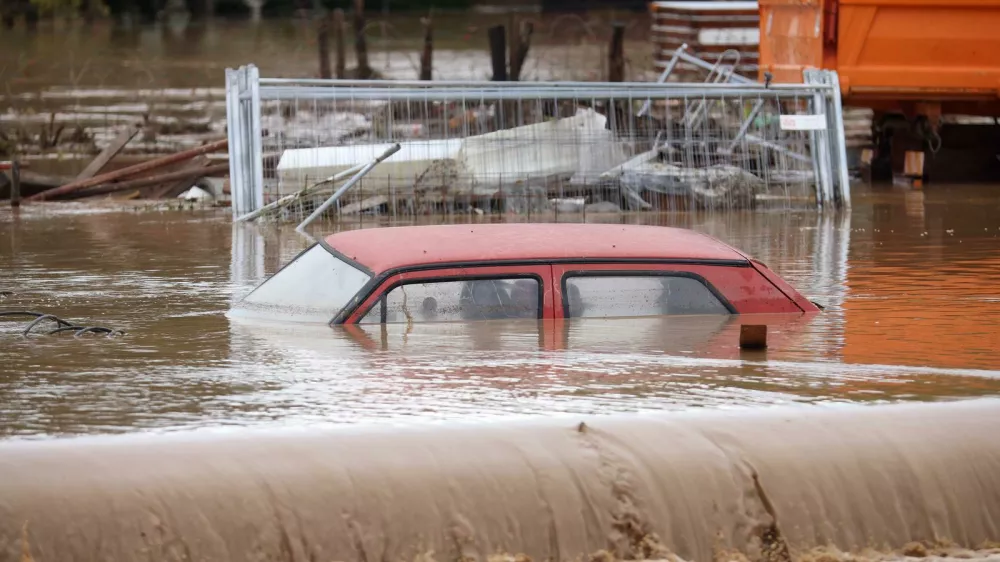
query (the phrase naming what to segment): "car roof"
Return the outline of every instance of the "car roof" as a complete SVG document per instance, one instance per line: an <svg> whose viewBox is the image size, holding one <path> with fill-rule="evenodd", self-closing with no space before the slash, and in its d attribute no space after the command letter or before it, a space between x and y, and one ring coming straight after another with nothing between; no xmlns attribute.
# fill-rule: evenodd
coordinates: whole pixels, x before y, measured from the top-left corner
<svg viewBox="0 0 1000 562"><path fill-rule="evenodd" d="M377 273L392 269L450 263L487 262L594 260L652 260L735 261L746 262L746 256L712 237L691 230L667 227L611 224L537 223L502 223L368 228L341 232L326 237L326 243L342 254Z"/></svg>

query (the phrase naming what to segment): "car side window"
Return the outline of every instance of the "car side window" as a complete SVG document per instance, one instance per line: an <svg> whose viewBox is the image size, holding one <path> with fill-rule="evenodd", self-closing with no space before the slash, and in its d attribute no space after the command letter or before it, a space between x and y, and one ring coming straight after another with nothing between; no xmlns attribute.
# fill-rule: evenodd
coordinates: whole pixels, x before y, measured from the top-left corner
<svg viewBox="0 0 1000 562"><path fill-rule="evenodd" d="M566 277L564 288L565 316L570 317L620 317L697 314L730 314L729 310L712 292L707 286L697 279L685 276L665 274L661 275L624 275L574 275Z"/></svg>
<svg viewBox="0 0 1000 562"><path fill-rule="evenodd" d="M381 322L382 307L385 306L386 323L427 322L437 322L540 317L539 282L533 278L494 278L488 279L419 282L400 285L389 290L359 322L363 324L377 323Z"/></svg>

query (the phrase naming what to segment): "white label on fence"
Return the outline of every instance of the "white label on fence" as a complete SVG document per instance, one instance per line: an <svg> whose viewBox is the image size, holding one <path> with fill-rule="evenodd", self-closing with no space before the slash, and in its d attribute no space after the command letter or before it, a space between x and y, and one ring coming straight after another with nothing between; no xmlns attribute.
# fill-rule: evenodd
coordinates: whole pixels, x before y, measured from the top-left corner
<svg viewBox="0 0 1000 562"><path fill-rule="evenodd" d="M715 45L736 46L754 46L759 45L760 39L760 32L758 28L730 28L726 29L706 28L698 31L698 41L700 45L705 46Z"/></svg>
<svg viewBox="0 0 1000 562"><path fill-rule="evenodd" d="M782 130L825 130L827 125L825 115L780 115L780 126Z"/></svg>

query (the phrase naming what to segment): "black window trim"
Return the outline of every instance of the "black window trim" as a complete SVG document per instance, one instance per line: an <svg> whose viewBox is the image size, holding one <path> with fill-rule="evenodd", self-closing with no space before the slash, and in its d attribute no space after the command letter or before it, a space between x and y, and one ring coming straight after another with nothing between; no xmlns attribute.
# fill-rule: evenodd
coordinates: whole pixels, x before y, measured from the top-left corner
<svg viewBox="0 0 1000 562"><path fill-rule="evenodd" d="M493 274L445 275L441 276L399 280L389 285L382 291L380 296L371 305L360 312L359 319L353 324L359 324L361 319L365 317L376 305L381 305L380 318L380 323L385 324L387 317L387 309L385 305L386 298L389 293L399 287L409 285L430 283L487 280L532 279L538 283L538 306L537 319L541 320L544 316L544 308L545 282L541 275L534 273L513 273L511 274ZM367 296L362 301L367 300Z"/></svg>
<svg viewBox="0 0 1000 562"><path fill-rule="evenodd" d="M319 240L316 244L320 245L330 253L353 267L372 277L376 276L372 270L354 259L341 252L329 244L324 240Z"/></svg>
<svg viewBox="0 0 1000 562"><path fill-rule="evenodd" d="M561 304L564 318L579 318L570 316L567 287L567 279L575 277L620 277L624 276L641 277L677 277L693 279L702 284L727 310L732 315L738 315L739 313L726 297L701 275L692 272L671 270L602 270L575 270L565 271L559 281L561 292Z"/></svg>
<svg viewBox="0 0 1000 562"><path fill-rule="evenodd" d="M618 264L669 265L696 265L724 267L752 268L751 263L746 259L730 260L702 259L632 258L566 258L562 259L498 260L478 260L447 262L402 266L388 269L374 276L331 320L328 324L333 325L343 324L372 294L384 280L398 274L443 269L524 266L546 266L576 264ZM357 263L325 243L324 247L336 255L353 263ZM360 264L356 265L364 271L371 271ZM367 308L364 313L369 313Z"/></svg>

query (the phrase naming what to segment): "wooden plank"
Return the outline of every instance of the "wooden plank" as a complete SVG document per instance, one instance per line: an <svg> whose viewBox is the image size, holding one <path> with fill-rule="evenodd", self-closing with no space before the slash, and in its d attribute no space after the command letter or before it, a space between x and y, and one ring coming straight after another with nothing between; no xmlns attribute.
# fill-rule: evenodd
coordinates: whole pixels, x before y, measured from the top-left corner
<svg viewBox="0 0 1000 562"><path fill-rule="evenodd" d="M224 149L228 147L228 139L223 139L205 145L153 160L140 164L80 181L71 182L58 188L39 193L27 199L29 201L36 201L43 200L103 184L151 170L161 168L167 165L193 158L197 156Z"/></svg>
<svg viewBox="0 0 1000 562"><path fill-rule="evenodd" d="M117 137L92 161L76 176L75 181L88 179L101 172L107 165L142 129L142 125L137 123L128 127Z"/></svg>
<svg viewBox="0 0 1000 562"><path fill-rule="evenodd" d="M168 184L173 187L182 180L192 182L203 177L221 174L228 172L228 163L182 170L145 178L98 186L72 193L70 198L93 196L130 190L147 186Z"/></svg>
<svg viewBox="0 0 1000 562"><path fill-rule="evenodd" d="M609 69L608 82L623 82L625 75L624 41L625 29L624 24L618 23L614 23L608 54L608 65Z"/></svg>
<svg viewBox="0 0 1000 562"><path fill-rule="evenodd" d="M21 202L21 190L20 169L19 162L14 161L11 167L11 185L10 206L13 208L19 207Z"/></svg>
<svg viewBox="0 0 1000 562"><path fill-rule="evenodd" d="M492 81L496 81L503 82L507 81L507 62L506 35L505 26L501 25L497 25L488 29L488 37L490 49L492 72Z"/></svg>

